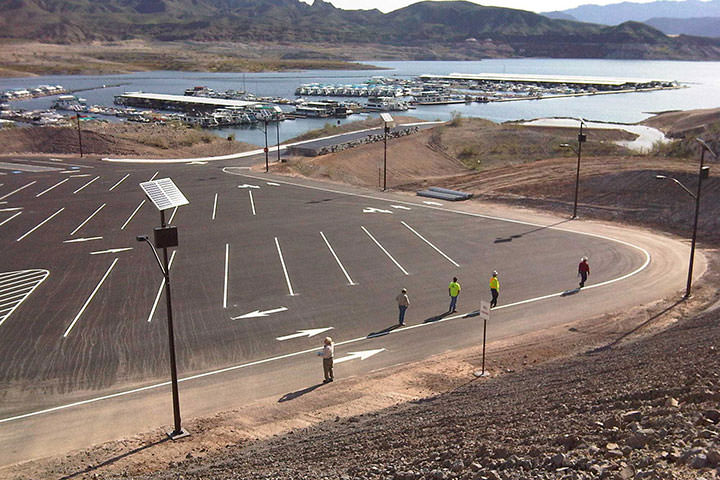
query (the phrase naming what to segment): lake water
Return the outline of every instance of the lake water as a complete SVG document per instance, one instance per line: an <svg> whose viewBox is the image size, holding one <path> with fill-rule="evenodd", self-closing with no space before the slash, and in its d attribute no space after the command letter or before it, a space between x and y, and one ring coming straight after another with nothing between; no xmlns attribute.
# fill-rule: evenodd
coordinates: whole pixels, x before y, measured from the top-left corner
<svg viewBox="0 0 720 480"><path fill-rule="evenodd" d="M112 105L113 96L128 91L139 91L180 95L188 88L202 84L218 91L245 90L256 95L293 98L295 89L302 83L359 83L376 75L410 78L423 74L474 73L504 73L643 78L662 80L677 80L689 88L665 91L480 104L460 104L440 106L423 106L408 112L412 116L427 120L448 120L455 111L466 117L483 117L497 122L559 116L583 117L590 120L632 123L646 119L652 112L720 107L720 62L702 62L560 59L493 59L468 62L426 61L388 62L367 62L388 70L346 71L332 70L268 73L145 72L121 75L87 76L47 76L0 79L0 90L15 88L30 88L43 84L59 84L71 90L89 89L78 94L93 104ZM280 123L280 141L286 140L337 119L299 119ZM265 144L262 130L251 128L230 128L213 131L222 136L235 134L236 139L259 145ZM48 108L53 102L52 96L11 103L12 107L30 109ZM273 127L269 133L269 143L275 144L276 133ZM367 115L354 115L339 122L355 121ZM103 85L123 84L117 87L99 88Z"/></svg>

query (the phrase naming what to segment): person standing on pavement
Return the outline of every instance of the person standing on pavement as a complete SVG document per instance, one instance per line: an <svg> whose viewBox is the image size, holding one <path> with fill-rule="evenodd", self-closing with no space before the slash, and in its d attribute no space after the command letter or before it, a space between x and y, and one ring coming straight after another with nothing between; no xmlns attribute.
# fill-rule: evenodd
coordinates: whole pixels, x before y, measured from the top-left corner
<svg viewBox="0 0 720 480"><path fill-rule="evenodd" d="M410 304L409 299L407 295L407 291L404 287L396 298L398 303L399 311L399 325L402 326L404 325L404 321L405 313Z"/></svg>
<svg viewBox="0 0 720 480"><path fill-rule="evenodd" d="M334 344L331 337L326 337L324 340L324 346L323 350L321 354L323 359L324 380L323 383L328 383L334 381L333 369L334 357Z"/></svg>
<svg viewBox="0 0 720 480"><path fill-rule="evenodd" d="M583 288L588 277L590 273L590 268L588 262L588 257L582 257L578 267L578 274L581 280L578 287Z"/></svg>
<svg viewBox="0 0 720 480"><path fill-rule="evenodd" d="M450 304L448 312L453 313L457 312L456 308L457 302L457 298L461 290L461 286L457 281L457 277L453 277L453 278L449 285Z"/></svg>
<svg viewBox="0 0 720 480"><path fill-rule="evenodd" d="M497 302L499 294L499 287L498 272L493 270L492 276L489 282L490 289L492 298L490 303L490 307L493 308L497 306Z"/></svg>

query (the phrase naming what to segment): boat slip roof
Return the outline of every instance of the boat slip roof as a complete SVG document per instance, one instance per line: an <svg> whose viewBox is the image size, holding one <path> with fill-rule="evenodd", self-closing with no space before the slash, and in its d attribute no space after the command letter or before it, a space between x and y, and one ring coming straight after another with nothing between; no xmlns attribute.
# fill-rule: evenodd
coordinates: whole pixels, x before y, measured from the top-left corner
<svg viewBox="0 0 720 480"><path fill-rule="evenodd" d="M485 73L471 74L452 73L448 75L435 75L425 74L420 77L424 79L449 80L501 81L505 82L528 83L545 83L599 85L618 86L629 84L644 84L662 81L656 80L629 78L595 77L544 75L512 74Z"/></svg>
<svg viewBox="0 0 720 480"><path fill-rule="evenodd" d="M143 99L190 104L209 105L223 107L244 107L261 105L261 102L254 102L239 100L192 96L160 94L137 92L128 92L119 96L121 97Z"/></svg>

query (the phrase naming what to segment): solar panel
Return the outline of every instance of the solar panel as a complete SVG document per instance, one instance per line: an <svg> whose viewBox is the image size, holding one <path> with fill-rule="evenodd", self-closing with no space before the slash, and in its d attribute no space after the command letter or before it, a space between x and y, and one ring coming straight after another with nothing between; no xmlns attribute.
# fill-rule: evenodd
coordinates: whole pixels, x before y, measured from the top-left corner
<svg viewBox="0 0 720 480"><path fill-rule="evenodd" d="M139 184L148 198L160 211L185 205L190 203L170 178L165 178L141 183Z"/></svg>
<svg viewBox="0 0 720 480"><path fill-rule="evenodd" d="M381 113L380 115L383 121L387 123L393 122L394 120L392 116L388 113Z"/></svg>

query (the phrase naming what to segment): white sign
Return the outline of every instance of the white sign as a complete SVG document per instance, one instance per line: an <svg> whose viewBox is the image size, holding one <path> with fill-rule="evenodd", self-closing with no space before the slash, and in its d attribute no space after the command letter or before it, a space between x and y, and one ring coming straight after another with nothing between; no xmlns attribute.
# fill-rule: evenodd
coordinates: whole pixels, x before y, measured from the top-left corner
<svg viewBox="0 0 720 480"><path fill-rule="evenodd" d="M349 355L335 360L334 361L335 364L357 359L363 360L386 350L382 347L381 349L369 350L357 352L349 352Z"/></svg>
<svg viewBox="0 0 720 480"><path fill-rule="evenodd" d="M480 318L486 321L489 321L490 317L490 303L485 301L481 301L479 313Z"/></svg>

